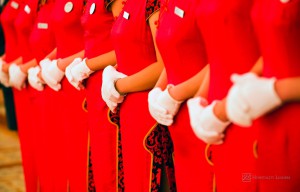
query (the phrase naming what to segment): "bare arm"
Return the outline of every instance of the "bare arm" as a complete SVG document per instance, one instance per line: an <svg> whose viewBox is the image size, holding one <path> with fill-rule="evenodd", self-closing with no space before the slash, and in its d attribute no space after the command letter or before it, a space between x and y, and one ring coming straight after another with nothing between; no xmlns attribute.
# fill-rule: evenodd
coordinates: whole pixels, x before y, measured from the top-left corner
<svg viewBox="0 0 300 192"><path fill-rule="evenodd" d="M18 57L18 58L9 63L3 63L2 67L2 71L6 73L8 73L9 68L10 64L14 63L18 65L20 65L22 62L22 57Z"/></svg>
<svg viewBox="0 0 300 192"><path fill-rule="evenodd" d="M55 48L44 58L47 58L51 60L55 59L56 57L57 52L57 48Z"/></svg>
<svg viewBox="0 0 300 192"><path fill-rule="evenodd" d="M291 102L295 101L299 102L300 100L300 77L295 77L291 78L287 78L275 81L275 89L278 95L284 103L285 102Z"/></svg>
<svg viewBox="0 0 300 192"><path fill-rule="evenodd" d="M27 73L30 68L38 65L37 60L35 59L33 59L29 61L28 62L23 64L23 65L20 66L21 71L24 71L22 72Z"/></svg>
<svg viewBox="0 0 300 192"><path fill-rule="evenodd" d="M163 90L165 89L168 83L166 69L164 68L161 74L160 75L160 76L155 86L155 87L159 87Z"/></svg>
<svg viewBox="0 0 300 192"><path fill-rule="evenodd" d="M183 82L177 85L170 89L169 90L170 95L176 100L179 101L183 101L193 97L197 92L205 77L209 70L209 65L206 65L202 70L192 77L186 81Z"/></svg>
<svg viewBox="0 0 300 192"><path fill-rule="evenodd" d="M115 51L111 51L107 53L106 53L90 59L86 59L86 63L89 68L93 71L101 70L105 68L106 66L111 65L115 65L116 63L116 58Z"/></svg>
<svg viewBox="0 0 300 192"><path fill-rule="evenodd" d="M65 71L66 67L70 64L71 64L74 59L77 58L83 58L84 56L84 50L81 51L68 57L61 59L58 60L57 64L60 70Z"/></svg>
<svg viewBox="0 0 300 192"><path fill-rule="evenodd" d="M149 19L149 23L154 41L154 43L156 51L157 62L156 62L152 64L140 71L130 76L121 79L116 82L116 89L121 93L126 93L142 91L147 90L153 88L157 81L162 71L164 66L163 63L161 56L156 46L155 40L156 32L156 28L155 21L157 21L159 16L159 12L155 12Z"/></svg>

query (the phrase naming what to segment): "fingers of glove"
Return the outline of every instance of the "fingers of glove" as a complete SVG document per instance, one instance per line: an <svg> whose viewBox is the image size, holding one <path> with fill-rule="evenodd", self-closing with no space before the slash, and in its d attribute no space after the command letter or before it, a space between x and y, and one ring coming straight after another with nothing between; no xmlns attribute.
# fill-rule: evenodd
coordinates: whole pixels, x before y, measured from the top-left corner
<svg viewBox="0 0 300 192"><path fill-rule="evenodd" d="M197 128L197 136L206 143L210 144L221 143L223 143L219 141L222 141L224 137L224 134L213 131L209 131L202 128Z"/></svg>
<svg viewBox="0 0 300 192"><path fill-rule="evenodd" d="M59 83L57 84L47 84L49 87L56 91L59 91L61 88L61 84Z"/></svg>
<svg viewBox="0 0 300 192"><path fill-rule="evenodd" d="M227 98L226 108L226 112L228 116L229 119L234 123L241 126L245 126L246 127L251 125L252 123L252 121L250 116L241 106L239 99L235 100L229 98L228 100Z"/></svg>
<svg viewBox="0 0 300 192"><path fill-rule="evenodd" d="M112 112L115 113L116 113L117 103L116 103L109 101L108 100L107 105Z"/></svg>
<svg viewBox="0 0 300 192"><path fill-rule="evenodd" d="M241 86L235 85L229 90L228 96L229 104L230 102L229 108L232 105L238 105L241 110L245 112L249 111L250 107L246 101L243 96L242 90L243 88Z"/></svg>
<svg viewBox="0 0 300 192"><path fill-rule="evenodd" d="M70 68L67 67L65 71L65 75L68 81L71 83L73 82L73 79Z"/></svg>
<svg viewBox="0 0 300 192"><path fill-rule="evenodd" d="M156 119L157 122L162 125L169 126L173 124L173 119Z"/></svg>

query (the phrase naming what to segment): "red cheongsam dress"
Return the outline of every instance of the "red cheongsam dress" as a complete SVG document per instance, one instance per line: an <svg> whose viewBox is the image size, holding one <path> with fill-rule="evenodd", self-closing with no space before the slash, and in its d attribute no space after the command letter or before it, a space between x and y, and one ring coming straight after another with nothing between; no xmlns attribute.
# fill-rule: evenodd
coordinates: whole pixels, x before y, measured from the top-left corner
<svg viewBox="0 0 300 192"><path fill-rule="evenodd" d="M49 138L49 136L53 128L54 127L49 127L46 120L49 113L45 104L49 95L50 88L45 86L44 90L40 92L36 90L30 100L31 104L32 102L31 109L35 112L31 116L33 125L38 127L34 129L36 136L35 144L36 150L36 161L38 181L39 190L45 192L52 192L54 184L51 179L50 174L53 169L50 165L53 165L52 160L53 156L49 152L49 147L53 141L53 138ZM48 0L45 2L39 0L37 9L35 10L31 7L31 11L37 11L37 15L32 30L29 40L32 53L35 59L39 62L47 56L55 47L55 42L54 35L52 31L49 23L50 19L49 15L51 14L54 3L54 0ZM48 142L47 139L52 139Z"/></svg>
<svg viewBox="0 0 300 192"><path fill-rule="evenodd" d="M27 110L29 106L26 91L20 91L14 88L13 89L14 99L18 130L20 140L24 172L25 177L26 189L31 190L35 188L34 186L36 181L36 174L33 168L33 157L32 144L29 137L32 133L29 127L29 118ZM6 42L5 47L5 55L6 53L5 61L9 63L18 58L22 51L21 47L21 43L18 39L18 33L19 29L16 29L15 23L18 17L19 13L24 12L25 0L12 0L7 3L1 15L2 26L3 28Z"/></svg>
<svg viewBox="0 0 300 192"><path fill-rule="evenodd" d="M64 172L69 186L64 189L70 189L68 190L82 192L87 191L87 185L88 147L87 111L83 108L85 97L85 91L78 91L70 84L66 78L61 81L62 89L56 93L54 106L57 114L60 116L60 121L57 122L56 133L58 135L60 134L61 143L54 144L59 145L64 148L62 156L64 160L61 172ZM84 49L83 28L82 28L80 19L82 15L84 2L83 0L60 0L55 2L55 4L52 15L52 22L55 35L57 50L57 59L61 58L65 58L81 51ZM55 176L59 175L57 172Z"/></svg>
<svg viewBox="0 0 300 192"><path fill-rule="evenodd" d="M124 181L125 191L158 191L161 186L162 169L166 166L166 172L169 178L170 188L171 192L175 190L175 186L173 174L172 149L172 145L170 137L166 127L157 124L149 113L148 108L147 97L149 91L141 91L139 92L129 93L120 107L120 121L121 137L124 172ZM154 44L148 20L151 15L159 9L160 5L159 1L151 0L128 0L125 5L123 10L117 19L112 29L112 37L117 58L118 68L117 70L129 76L134 74L156 62L156 57Z"/></svg>
<svg viewBox="0 0 300 192"><path fill-rule="evenodd" d="M230 76L234 73L242 74L248 72L255 64L259 57L259 52L258 45L251 19L251 10L253 5L253 1L235 0L202 0L200 8L198 10L200 26L206 46L210 68L210 84L208 96L209 102L225 98L231 85ZM256 191L256 180L252 180L247 176L255 175L255 149L256 137L254 128L244 128L231 124L226 129L224 143L220 145L213 146L213 159L216 182L216 187L217 191Z"/></svg>
<svg viewBox="0 0 300 192"><path fill-rule="evenodd" d="M176 85L188 80L202 70L207 63L205 48L201 34L197 24L196 9L199 5L199 0L193 0L189 1L181 0L163 0L162 4L156 41L164 62L169 84ZM184 102L175 117L174 122L169 128L174 145L174 155L176 182L178 191L188 192L191 191L213 191L213 176L212 169L209 158L210 154L206 150L207 145L196 137L190 126L189 116L186 102Z"/></svg>
<svg viewBox="0 0 300 192"><path fill-rule="evenodd" d="M99 93L101 89L102 79L102 70L100 70L95 72L87 79L86 84L88 118L88 120L90 142L92 171L95 184L97 191L114 192L118 189L118 160L117 156L118 150L118 129L119 119L118 115L114 115L115 122L110 122L110 116L109 109ZM86 5L84 13L81 19L82 25L84 29L85 57L91 59L100 55L113 51L113 47L110 34L114 19L112 13L105 8L110 2L106 0L88 0Z"/></svg>
<svg viewBox="0 0 300 192"><path fill-rule="evenodd" d="M299 117L300 109L300 102L291 102L282 105L280 108L261 117L255 124L258 129L258 158L257 179L259 183L259 191L266 192L272 191L273 192L292 192L300 190L300 125ZM300 77L300 57L299 53L300 49L300 0L257 0L253 9L253 19L259 42L264 62L263 72L263 76L269 78L275 77L279 80L287 78Z"/></svg>
<svg viewBox="0 0 300 192"><path fill-rule="evenodd" d="M21 107L24 114L26 118L26 123L24 129L20 129L20 140L23 166L26 190L29 191L37 191L37 169L36 165L37 161L36 156L36 145L37 147L36 138L36 131L40 126L35 123L35 119L33 115L37 112L34 110L34 104L33 102L35 90L29 86L27 86L19 92L24 100ZM36 0L24 0L19 9L18 15L15 21L15 27L17 35L19 54L22 58L22 62L23 64L33 59L33 55L30 48L29 38L35 21L38 1ZM24 122L23 124L18 126L24 126Z"/></svg>

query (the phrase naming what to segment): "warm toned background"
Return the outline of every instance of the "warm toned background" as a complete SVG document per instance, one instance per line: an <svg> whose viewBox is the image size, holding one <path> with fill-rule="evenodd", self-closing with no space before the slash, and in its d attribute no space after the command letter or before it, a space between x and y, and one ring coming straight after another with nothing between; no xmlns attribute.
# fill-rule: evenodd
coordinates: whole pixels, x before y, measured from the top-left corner
<svg viewBox="0 0 300 192"><path fill-rule="evenodd" d="M3 96L2 90L0 88L0 192L24 192L24 180L23 175L22 164L20 154L20 148L19 144L18 135L16 131L12 131L8 130L6 123L5 111L4 107Z"/></svg>

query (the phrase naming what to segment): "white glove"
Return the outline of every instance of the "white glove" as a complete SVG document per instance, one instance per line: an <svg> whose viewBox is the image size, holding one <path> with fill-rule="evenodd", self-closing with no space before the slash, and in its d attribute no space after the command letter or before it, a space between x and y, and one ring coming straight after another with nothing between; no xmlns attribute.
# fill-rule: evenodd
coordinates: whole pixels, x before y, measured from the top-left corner
<svg viewBox="0 0 300 192"><path fill-rule="evenodd" d="M163 92L158 96L157 100L157 104L161 106L162 107L167 110L167 113L173 115L171 116L175 116L177 113L179 109L182 102L183 101L178 101L173 98L172 97L169 93L169 89L173 87L173 85L169 84Z"/></svg>
<svg viewBox="0 0 300 192"><path fill-rule="evenodd" d="M167 114L167 110L158 104L157 101L158 97L163 93L161 89L162 88L156 87L149 92L148 97L148 108L151 115L157 122L163 125L170 126L173 122L173 115L169 114Z"/></svg>
<svg viewBox="0 0 300 192"><path fill-rule="evenodd" d="M47 58L42 60L39 62L39 64L42 70L49 66L51 64L51 60Z"/></svg>
<svg viewBox="0 0 300 192"><path fill-rule="evenodd" d="M21 71L20 66L17 65L13 63L9 67L9 84L14 87L20 90L26 86L25 82L27 75L27 74Z"/></svg>
<svg viewBox="0 0 300 192"><path fill-rule="evenodd" d="M9 83L9 75L7 73L3 72L2 67L4 63L2 59L0 59L0 81L5 87L9 87L10 86Z"/></svg>
<svg viewBox="0 0 300 192"><path fill-rule="evenodd" d="M84 88L82 81L90 76L94 71L90 70L86 63L86 59L85 58L82 62L81 58L76 58L66 69L66 76L68 80L75 88L79 90Z"/></svg>
<svg viewBox="0 0 300 192"><path fill-rule="evenodd" d="M49 87L56 91L58 91L61 89L61 85L60 83L62 79L64 76L64 72L59 69L57 65L57 60L53 60L49 66L43 67L42 68L42 77L43 79Z"/></svg>
<svg viewBox="0 0 300 192"><path fill-rule="evenodd" d="M40 69L41 67L41 76L44 81L44 76L45 72L43 71L45 71L47 67L51 65L51 60L47 58L42 60L39 62Z"/></svg>
<svg viewBox="0 0 300 192"><path fill-rule="evenodd" d="M236 124L242 126L251 126L253 120L259 117L277 107L281 105L282 102L275 90L274 86L276 79L274 78L267 78L259 77L252 73L245 73L247 74L239 75L235 74L231 76L231 79L234 84L230 90L227 97L226 111L229 119Z"/></svg>
<svg viewBox="0 0 300 192"><path fill-rule="evenodd" d="M41 70L40 66L34 66L36 67L31 67L28 71L28 81L30 85L34 88L39 91L42 91L44 88L43 82L38 76L38 75Z"/></svg>
<svg viewBox="0 0 300 192"><path fill-rule="evenodd" d="M124 95L123 97L115 88L115 81L121 78L124 78L128 76L124 74L117 71L116 70L113 66L107 66L104 70L102 76L102 81L101 94L103 99L108 105L108 106L112 112L115 112L116 108L118 103L122 103L124 99Z"/></svg>
<svg viewBox="0 0 300 192"><path fill-rule="evenodd" d="M213 111L213 109L217 101L215 101L211 104L207 106L203 106L203 103L207 103L207 102L204 98L198 97L197 98L189 99L187 103L188 104L188 108L190 119L190 123L193 130L196 136L203 141L209 144L222 144L224 135L223 132L225 129L230 123L231 122L223 122L216 117Z"/></svg>

